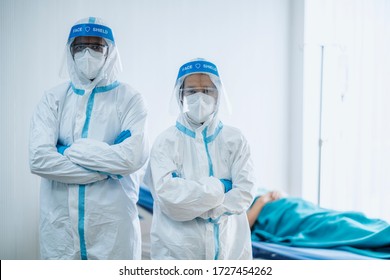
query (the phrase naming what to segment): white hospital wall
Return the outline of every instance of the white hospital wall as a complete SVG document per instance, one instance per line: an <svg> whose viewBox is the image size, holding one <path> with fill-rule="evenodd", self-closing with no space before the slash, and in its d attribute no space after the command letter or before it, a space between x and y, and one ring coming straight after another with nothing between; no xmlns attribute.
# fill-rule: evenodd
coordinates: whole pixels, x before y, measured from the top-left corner
<svg viewBox="0 0 390 280"><path fill-rule="evenodd" d="M289 89L289 53L291 33L290 24L290 13L292 2L285 0L248 0L238 1L228 0L200 1L166 0L109 1L95 0L88 1L10 0L0 0L1 33L0 56L1 60L0 73L0 125L1 129L0 146L1 155L0 182L0 259L38 259L39 177L30 174L28 163L28 136L30 117L44 90L52 87L61 82L57 75L67 35L72 24L81 17L98 16L105 18L113 28L121 54L124 70L119 79L130 84L144 95L149 108L149 132L151 143L163 129L174 123L175 117L168 117L168 102L179 66L188 59L201 56L212 60L218 65L234 107L233 115L224 119L225 123L239 127L247 137L251 146L259 185L271 188L286 188L288 183L289 110L288 105L291 93Z"/></svg>
<svg viewBox="0 0 390 280"><path fill-rule="evenodd" d="M296 196L300 197L302 194L302 182L303 178L302 174L303 156L303 98L303 71L304 55L303 51L304 41L304 24L305 0L295 0L290 3L290 27L289 34L290 38L289 51L289 79L290 77L288 96L288 116L289 120L287 129L288 133L288 161L288 180L286 188L290 196Z"/></svg>

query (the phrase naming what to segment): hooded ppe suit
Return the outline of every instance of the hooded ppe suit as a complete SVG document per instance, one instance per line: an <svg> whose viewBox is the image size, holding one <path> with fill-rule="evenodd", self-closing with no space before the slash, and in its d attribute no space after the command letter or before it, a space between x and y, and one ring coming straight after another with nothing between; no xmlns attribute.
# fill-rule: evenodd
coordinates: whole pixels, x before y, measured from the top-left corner
<svg viewBox="0 0 390 280"><path fill-rule="evenodd" d="M147 171L144 181L146 185L150 187L154 200L154 211L151 232L151 259L252 259L252 254L249 225L247 220L246 211L253 201L254 183L254 175L249 146L245 138L238 129L222 124L218 117L218 107L224 91L215 65L205 60L196 60L183 65L180 69L174 92L181 111L175 126L170 127L159 136L153 146ZM209 119L202 124L195 124L184 111L180 95L180 90L186 77L198 73L208 74L218 90L218 98L216 109ZM232 181L232 189L224 185L223 181Z"/></svg>
<svg viewBox="0 0 390 280"><path fill-rule="evenodd" d="M116 77L121 65L111 30L99 18L88 18L78 22L71 30L66 50L67 64L71 82L67 82L47 91L39 104L32 118L30 134L30 167L32 172L42 177L40 198L41 202L40 217L40 250L42 259L140 259L141 251L140 228L136 203L138 199L139 177L137 172L146 162L148 155L148 147L145 131L146 110L142 96L126 84L117 82ZM103 38L107 43L108 49L104 64L95 78L90 80L81 74L75 63L70 50L71 43L77 36L91 36ZM56 145L68 147L63 153L57 152Z"/></svg>

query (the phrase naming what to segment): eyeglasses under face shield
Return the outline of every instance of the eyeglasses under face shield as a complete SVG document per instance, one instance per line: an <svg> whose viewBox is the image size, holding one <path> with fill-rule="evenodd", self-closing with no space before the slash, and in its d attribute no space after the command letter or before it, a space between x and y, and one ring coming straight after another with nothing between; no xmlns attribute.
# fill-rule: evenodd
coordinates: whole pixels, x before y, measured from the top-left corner
<svg viewBox="0 0 390 280"><path fill-rule="evenodd" d="M104 54L102 55L106 55L108 51L108 46L106 45L95 43L75 43L77 44L72 44L70 48L72 56L74 56L76 53L84 51L87 47L88 48L92 50Z"/></svg>
<svg viewBox="0 0 390 280"><path fill-rule="evenodd" d="M204 94L209 95L215 97L217 97L218 92L217 88L211 87L190 87L188 88L184 88L180 89L180 92L182 96L186 96L194 94L200 92Z"/></svg>

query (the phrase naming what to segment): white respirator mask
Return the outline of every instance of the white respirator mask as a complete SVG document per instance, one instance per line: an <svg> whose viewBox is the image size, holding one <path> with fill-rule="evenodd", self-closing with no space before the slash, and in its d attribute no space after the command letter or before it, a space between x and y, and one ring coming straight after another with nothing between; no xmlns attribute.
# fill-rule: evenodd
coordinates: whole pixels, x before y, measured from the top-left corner
<svg viewBox="0 0 390 280"><path fill-rule="evenodd" d="M103 66L105 62L106 57L103 53L92 50L88 48L87 47L84 51L75 53L74 56L74 60L77 67L81 73L85 75L89 80L92 80L96 78Z"/></svg>
<svg viewBox="0 0 390 280"><path fill-rule="evenodd" d="M216 101L214 97L205 94L201 92L199 92L183 97L183 112L185 112L189 118L195 122L200 124L205 122L214 113L215 109Z"/></svg>

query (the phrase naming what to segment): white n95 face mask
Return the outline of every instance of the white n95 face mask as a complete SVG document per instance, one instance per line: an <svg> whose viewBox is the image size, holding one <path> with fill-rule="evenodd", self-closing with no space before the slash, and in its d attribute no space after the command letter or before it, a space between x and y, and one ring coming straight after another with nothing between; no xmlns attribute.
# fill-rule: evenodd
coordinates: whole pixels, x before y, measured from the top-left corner
<svg viewBox="0 0 390 280"><path fill-rule="evenodd" d="M86 76L87 78L91 80L96 78L103 66L105 62L105 58L106 58L104 54L100 52L94 51L88 48L87 47L84 51L75 53L74 56L74 60L76 65L80 72Z"/></svg>
<svg viewBox="0 0 390 280"><path fill-rule="evenodd" d="M197 123L203 123L214 113L216 101L214 97L204 94L201 92L197 92L199 93L192 94L184 97L183 101L184 111L190 119Z"/></svg>

